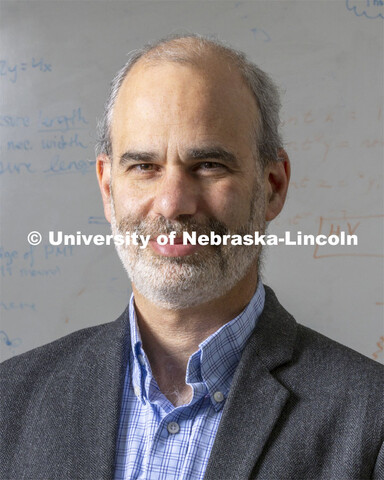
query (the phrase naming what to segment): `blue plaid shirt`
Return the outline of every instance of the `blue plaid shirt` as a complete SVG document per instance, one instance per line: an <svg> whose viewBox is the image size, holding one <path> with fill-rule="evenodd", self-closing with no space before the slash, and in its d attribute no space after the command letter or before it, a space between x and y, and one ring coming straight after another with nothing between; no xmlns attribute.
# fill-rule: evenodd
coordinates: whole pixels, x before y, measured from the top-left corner
<svg viewBox="0 0 384 480"><path fill-rule="evenodd" d="M142 347L134 306L134 299L132 294L129 307L130 317L131 348L124 386L117 444L117 453L115 469L115 480L141 479L146 480L194 480L203 478L233 376L245 345L264 307L265 293L263 285L260 281L258 287L247 307L233 320L227 323L201 343L198 350L189 359L186 375L186 383L193 388L193 397L188 404L176 407L162 394L152 374L148 359Z"/></svg>

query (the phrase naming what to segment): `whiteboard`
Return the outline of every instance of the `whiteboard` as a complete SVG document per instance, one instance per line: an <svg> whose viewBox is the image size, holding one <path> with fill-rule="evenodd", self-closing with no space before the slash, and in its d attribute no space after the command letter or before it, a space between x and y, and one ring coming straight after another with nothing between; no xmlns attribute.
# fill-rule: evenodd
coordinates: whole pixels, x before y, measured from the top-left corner
<svg viewBox="0 0 384 480"><path fill-rule="evenodd" d="M384 362L383 295L383 213L383 3L364 0L314 1L168 1L38 1L1 1L0 81L1 85L0 142L1 217L0 222L0 337L1 359L8 358L85 327L112 321L124 310L130 294L130 285L113 247L53 247L47 243L49 230L86 234L109 233L109 226L103 216L102 204L96 180L94 149L96 121L100 117L111 79L125 61L127 52L170 33L194 32L213 35L244 51L280 85L283 95L282 125L285 145L292 162L292 180L286 206L280 216L270 225L269 233L298 232L313 234L352 230L359 237L359 246L353 247L272 246L266 250L263 272L263 281L274 289L280 301L296 320L380 362ZM31 247L26 240L30 231L40 231L44 239L39 246Z"/></svg>

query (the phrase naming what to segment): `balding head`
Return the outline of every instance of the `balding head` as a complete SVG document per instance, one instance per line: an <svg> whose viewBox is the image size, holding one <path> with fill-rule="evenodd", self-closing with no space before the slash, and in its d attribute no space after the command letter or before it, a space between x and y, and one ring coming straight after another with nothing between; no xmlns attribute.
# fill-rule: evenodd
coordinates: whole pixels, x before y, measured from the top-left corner
<svg viewBox="0 0 384 480"><path fill-rule="evenodd" d="M183 36L172 36L133 52L128 61L118 73L113 81L109 97L105 109L103 117L99 125L99 138L97 146L97 154L106 154L112 158L112 123L115 104L121 87L128 74L136 68L154 65L164 62L171 62L188 65L212 74L219 71L223 72L228 71L242 80L244 84L251 92L258 110L254 120L254 135L255 151L263 166L272 161L278 161L278 151L283 145L278 131L280 102L277 89L269 77L254 64L247 60L243 53L230 48L219 42L205 37L194 35L185 35ZM249 115L246 109L243 114Z"/></svg>

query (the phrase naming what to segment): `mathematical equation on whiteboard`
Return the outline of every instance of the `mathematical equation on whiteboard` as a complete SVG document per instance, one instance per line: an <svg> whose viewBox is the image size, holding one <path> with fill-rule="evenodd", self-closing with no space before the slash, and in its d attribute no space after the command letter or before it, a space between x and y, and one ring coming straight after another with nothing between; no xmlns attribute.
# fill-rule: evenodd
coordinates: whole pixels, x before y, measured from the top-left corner
<svg viewBox="0 0 384 480"><path fill-rule="evenodd" d="M41 58L38 59L33 57L32 59L24 62L13 62L9 60L5 59L0 59L0 78L7 80L11 83L16 83L21 76L32 72L47 73L52 72L52 65L48 62Z"/></svg>

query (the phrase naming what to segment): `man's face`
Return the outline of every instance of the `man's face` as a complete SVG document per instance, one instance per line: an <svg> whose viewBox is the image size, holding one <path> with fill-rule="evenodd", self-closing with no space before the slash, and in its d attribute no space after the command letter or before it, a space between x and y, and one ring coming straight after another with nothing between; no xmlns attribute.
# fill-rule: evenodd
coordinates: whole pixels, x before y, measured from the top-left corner
<svg viewBox="0 0 384 480"><path fill-rule="evenodd" d="M227 66L214 59L211 64L201 68L167 62L149 65L137 64L125 80L117 98L113 115L112 130L113 161L110 182L112 194L110 210L106 209L114 234L128 231L151 236L149 247L143 250L136 246L118 247L118 252L135 288L150 301L161 306L171 308L184 308L205 302L224 295L249 274L253 279L259 251L257 247L243 246L205 246L179 245L160 247L156 241L157 235L175 231L181 236L182 230L207 234L211 231L221 234L244 234L264 230L266 201L263 174L255 157L254 130L258 115L256 102L237 72L229 71Z"/></svg>

